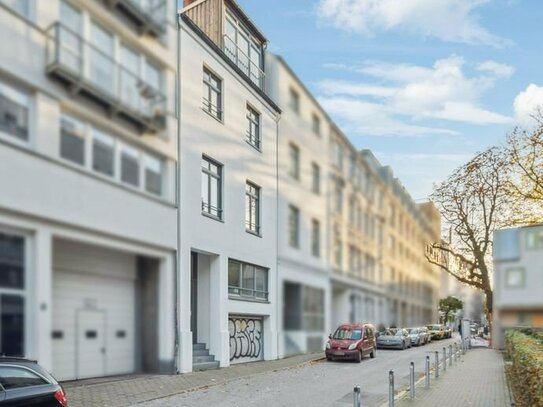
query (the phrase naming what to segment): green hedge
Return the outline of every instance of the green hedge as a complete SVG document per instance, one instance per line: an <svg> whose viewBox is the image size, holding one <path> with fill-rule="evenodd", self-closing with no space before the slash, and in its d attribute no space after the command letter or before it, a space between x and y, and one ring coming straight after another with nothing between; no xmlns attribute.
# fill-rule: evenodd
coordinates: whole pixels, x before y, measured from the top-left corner
<svg viewBox="0 0 543 407"><path fill-rule="evenodd" d="M543 406L543 336L534 332L507 331L506 336L506 356L512 362L508 369L510 382L515 400L517 406L524 407L539 406Z"/></svg>

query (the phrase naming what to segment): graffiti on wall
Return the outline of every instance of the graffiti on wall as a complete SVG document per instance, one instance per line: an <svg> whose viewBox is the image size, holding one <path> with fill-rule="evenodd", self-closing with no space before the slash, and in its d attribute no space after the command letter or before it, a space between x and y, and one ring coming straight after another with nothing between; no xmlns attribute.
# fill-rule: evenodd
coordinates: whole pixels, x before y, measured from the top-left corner
<svg viewBox="0 0 543 407"><path fill-rule="evenodd" d="M262 320L257 318L243 317L229 317L229 324L230 357L230 361L234 361L242 359L261 359L263 350L263 339Z"/></svg>

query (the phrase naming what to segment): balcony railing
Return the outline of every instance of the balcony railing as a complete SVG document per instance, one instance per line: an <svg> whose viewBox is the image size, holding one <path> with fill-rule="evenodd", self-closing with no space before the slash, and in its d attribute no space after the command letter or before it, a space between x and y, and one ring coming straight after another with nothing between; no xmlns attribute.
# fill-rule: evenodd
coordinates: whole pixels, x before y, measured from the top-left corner
<svg viewBox="0 0 543 407"><path fill-rule="evenodd" d="M167 4L166 0L108 0L110 6L119 9L130 17L139 27L142 33L148 33L157 37L161 36L165 32L166 26Z"/></svg>
<svg viewBox="0 0 543 407"><path fill-rule="evenodd" d="M233 61L244 74L262 90L264 87L265 74L260 65L260 60L258 64L251 60L247 53L238 46L235 41L225 34L223 37L223 49L228 58Z"/></svg>
<svg viewBox="0 0 543 407"><path fill-rule="evenodd" d="M47 51L47 64L46 69L49 74L54 75L70 85L71 89L74 93L83 93L92 97L115 113L133 122L140 127L142 131L156 132L165 129L166 107L166 100L163 94L130 70L124 67L98 48L87 42L78 34L59 23L54 23L47 31L48 38Z"/></svg>

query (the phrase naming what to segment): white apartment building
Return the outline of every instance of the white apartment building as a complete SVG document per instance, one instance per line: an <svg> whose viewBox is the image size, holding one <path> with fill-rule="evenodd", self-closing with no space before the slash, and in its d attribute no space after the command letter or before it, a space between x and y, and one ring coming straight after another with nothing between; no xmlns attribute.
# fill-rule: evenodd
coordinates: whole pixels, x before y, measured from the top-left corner
<svg viewBox="0 0 543 407"><path fill-rule="evenodd" d="M120 0L114 2L73 0L0 0L0 181L0 353L35 358L61 380L144 372L172 372L174 368L176 210L175 189L175 26L165 17L176 9L173 0L154 1Z"/></svg>
<svg viewBox="0 0 543 407"><path fill-rule="evenodd" d="M278 302L277 245L277 170L279 109L265 91L265 54L266 38L233 0L207 0L203 1L186 1L180 21L181 33L181 151L181 229L179 294L180 336L179 370L183 372L210 367L250 361L276 359L278 354L277 321L281 306Z"/></svg>
<svg viewBox="0 0 543 407"><path fill-rule="evenodd" d="M282 303L278 317L279 356L322 350L324 342L330 330L330 287L327 257L327 197L328 185L326 178L328 163L328 141L332 121L282 57L268 53L266 63L267 85L270 95L283 109L279 128L278 255L278 300Z"/></svg>

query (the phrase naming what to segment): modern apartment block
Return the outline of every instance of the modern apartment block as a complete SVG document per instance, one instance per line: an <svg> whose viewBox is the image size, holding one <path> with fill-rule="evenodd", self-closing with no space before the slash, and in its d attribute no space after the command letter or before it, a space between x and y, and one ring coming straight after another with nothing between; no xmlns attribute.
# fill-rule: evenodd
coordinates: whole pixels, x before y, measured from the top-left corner
<svg viewBox="0 0 543 407"><path fill-rule="evenodd" d="M181 32L180 116L181 122L180 192L181 226L179 297L180 335L179 370L184 372L216 365L224 367L234 363L277 358L278 279L277 268L277 187L278 125L280 110L265 91L265 53L266 39L236 3L228 0L209 0L205 1L186 1L180 22Z"/></svg>
<svg viewBox="0 0 543 407"><path fill-rule="evenodd" d="M530 328L543 329L543 274L542 270L543 254L543 224L536 225L510 229L503 229L494 232L493 249L494 274L493 279L493 311L492 344L494 348L501 349L505 347L504 332L509 328Z"/></svg>
<svg viewBox="0 0 543 407"><path fill-rule="evenodd" d="M174 0L156 2L151 10L149 1L1 0L0 6L0 185L0 353L33 357L62 380L140 372L172 372L174 365L175 315L174 298L176 234L175 187L175 25L166 10L175 10Z"/></svg>

